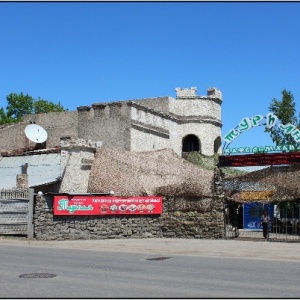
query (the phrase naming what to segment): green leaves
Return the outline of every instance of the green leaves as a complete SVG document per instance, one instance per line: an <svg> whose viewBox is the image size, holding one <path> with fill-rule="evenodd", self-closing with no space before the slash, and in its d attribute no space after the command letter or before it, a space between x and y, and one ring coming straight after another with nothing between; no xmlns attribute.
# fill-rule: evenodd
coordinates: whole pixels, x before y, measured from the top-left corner
<svg viewBox="0 0 300 300"><path fill-rule="evenodd" d="M8 104L6 108L7 110L7 116L12 118L16 120L17 121L21 121L22 118L24 114L30 114L32 113L33 101L34 101L32 97L28 95L24 95L23 93L19 94L19 95L15 93L12 93L7 96L7 100Z"/></svg>
<svg viewBox="0 0 300 300"><path fill-rule="evenodd" d="M34 102L33 105L33 110L35 114L52 112L56 112L63 111L65 110L59 101L58 104L44 100L39 98L39 99Z"/></svg>
<svg viewBox="0 0 300 300"><path fill-rule="evenodd" d="M0 108L0 125L12 123L14 122L14 119L8 116L5 112L3 108Z"/></svg>
<svg viewBox="0 0 300 300"><path fill-rule="evenodd" d="M58 104L39 98L36 100L27 94L25 95L22 93L18 94L12 93L7 96L7 104L6 111L2 108L0 108L0 124L6 124L13 123L21 121L25 114L35 114L53 112L66 111L59 101Z"/></svg>
<svg viewBox="0 0 300 300"><path fill-rule="evenodd" d="M287 124L289 123L294 125L299 129L299 121L296 116L296 105L292 93L284 89L282 92L282 99L280 100L273 98L269 107L269 110L275 114L281 122L283 124ZM269 132L271 137L273 141L277 145L289 145L287 144L295 145L296 143L291 135L285 134L281 129L277 127L273 127L270 129L266 129L266 132Z"/></svg>

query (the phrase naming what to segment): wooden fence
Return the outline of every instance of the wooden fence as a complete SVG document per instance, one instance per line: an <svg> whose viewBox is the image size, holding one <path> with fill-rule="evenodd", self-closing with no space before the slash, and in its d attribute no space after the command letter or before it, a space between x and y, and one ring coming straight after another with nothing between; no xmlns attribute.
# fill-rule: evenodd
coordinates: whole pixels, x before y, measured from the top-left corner
<svg viewBox="0 0 300 300"><path fill-rule="evenodd" d="M33 189L13 189L9 190L3 189L0 192L0 235L26 235L29 239L33 239L33 208L34 194Z"/></svg>

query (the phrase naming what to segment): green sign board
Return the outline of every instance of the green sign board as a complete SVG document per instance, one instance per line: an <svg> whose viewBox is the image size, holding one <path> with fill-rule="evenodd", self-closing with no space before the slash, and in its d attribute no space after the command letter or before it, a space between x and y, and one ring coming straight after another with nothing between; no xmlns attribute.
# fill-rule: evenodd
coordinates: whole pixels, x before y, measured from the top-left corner
<svg viewBox="0 0 300 300"><path fill-rule="evenodd" d="M288 152L293 151L300 150L300 145L296 147L292 145L278 145L274 146L264 146L246 147L228 148L224 149L223 154L238 154L257 153L263 153L282 152Z"/></svg>
<svg viewBox="0 0 300 300"><path fill-rule="evenodd" d="M265 117L262 115L256 115L251 118L246 117L242 119L236 128L231 130L225 135L223 139L225 143L223 150L224 154L252 153L270 152L287 151L294 151L300 148L297 148L291 145L285 146L274 146L252 147L254 148L246 147L241 147L237 148L227 149L230 143L234 140L242 133L258 126L264 125L266 128L270 129L276 126L285 134L291 135L295 142L298 143L300 142L300 130L290 123L286 124L281 123L277 124L278 117L272 113L268 113Z"/></svg>

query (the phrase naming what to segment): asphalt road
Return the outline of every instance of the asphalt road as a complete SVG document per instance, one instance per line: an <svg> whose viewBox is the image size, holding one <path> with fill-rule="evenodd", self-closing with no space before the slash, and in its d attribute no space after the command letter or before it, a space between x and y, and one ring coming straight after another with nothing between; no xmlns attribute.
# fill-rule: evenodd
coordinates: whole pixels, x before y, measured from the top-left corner
<svg viewBox="0 0 300 300"><path fill-rule="evenodd" d="M42 241L22 239L13 239L0 237L0 245L13 245L62 249L66 248L73 249L79 249L116 252L127 252L158 253L172 255L194 255L199 256L203 255L216 257L251 258L267 260L288 260L300 262L300 242L270 242L264 239L253 241L245 241L234 239L225 240L195 239L156 238L138 239L116 239L94 240L75 240L53 241Z"/></svg>
<svg viewBox="0 0 300 300"><path fill-rule="evenodd" d="M0 239L0 298L234 298L300 298L300 288L299 284L300 272L299 243L284 243L252 242L224 240L188 240L166 239L120 240L43 242L37 241L23 241ZM270 248L277 248L268 257L264 257ZM282 249L286 249L285 253L281 253Z"/></svg>

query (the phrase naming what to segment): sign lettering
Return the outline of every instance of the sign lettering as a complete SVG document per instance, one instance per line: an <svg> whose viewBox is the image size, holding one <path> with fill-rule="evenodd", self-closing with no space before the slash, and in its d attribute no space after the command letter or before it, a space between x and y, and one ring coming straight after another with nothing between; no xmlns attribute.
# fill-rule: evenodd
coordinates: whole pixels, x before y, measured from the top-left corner
<svg viewBox="0 0 300 300"><path fill-rule="evenodd" d="M251 118L246 117L242 119L238 125L235 129L231 129L225 136L224 139L225 143L224 147L223 152L225 152L229 144L235 139L242 133L256 126L265 125L266 128L270 129L275 126L278 119L276 115L272 113L268 113L265 117L261 115L256 115ZM300 142L300 130L296 128L293 124L287 123L289 124L284 124L280 123L279 125L278 123L278 128L283 131L284 134L288 134L291 135L295 142L298 143ZM262 123L262 122L265 118L265 123L263 125Z"/></svg>
<svg viewBox="0 0 300 300"><path fill-rule="evenodd" d="M264 153L277 152L281 152L286 151L284 152L291 151L300 150L300 145L296 147L293 145L278 145L274 146L255 146L251 148L249 147L228 148L227 148L223 151L225 155L226 154L234 154L253 153Z"/></svg>
<svg viewBox="0 0 300 300"><path fill-rule="evenodd" d="M102 196L91 196L79 195L77 196L55 195L53 200L54 210L54 215L113 215L136 214L162 214L162 197L158 196L130 197Z"/></svg>
<svg viewBox="0 0 300 300"><path fill-rule="evenodd" d="M254 166L276 165L293 164L300 164L300 152L288 152L286 153L281 153L259 154L255 154L233 155L223 155L219 156L219 167L231 167Z"/></svg>

